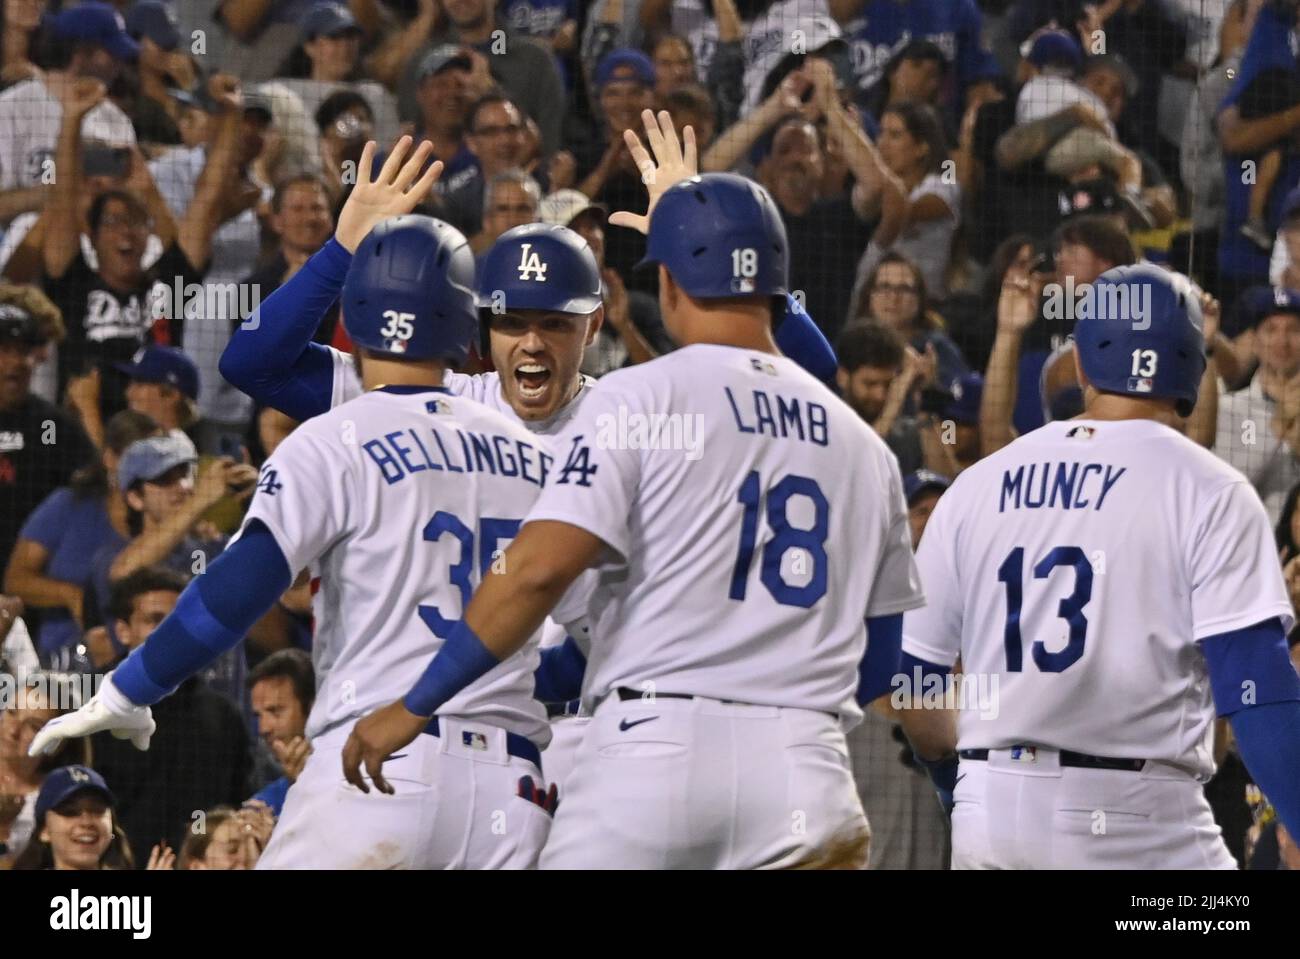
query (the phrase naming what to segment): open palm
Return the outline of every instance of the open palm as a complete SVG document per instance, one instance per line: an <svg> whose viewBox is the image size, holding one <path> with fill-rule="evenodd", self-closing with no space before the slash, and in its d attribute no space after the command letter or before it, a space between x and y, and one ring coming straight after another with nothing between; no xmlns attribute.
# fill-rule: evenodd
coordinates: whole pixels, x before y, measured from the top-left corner
<svg viewBox="0 0 1300 959"><path fill-rule="evenodd" d="M627 227L648 235L650 216L661 195L674 184L697 174L698 170L696 145L693 128L686 126L680 143L670 116L666 111L661 111L656 119L654 112L647 109L642 114L646 136L654 155L653 161L638 135L630 129L624 132L625 141L649 193L647 212L643 216L620 210L612 214L609 221L613 225Z"/></svg>
<svg viewBox="0 0 1300 959"><path fill-rule="evenodd" d="M443 162L435 161L421 177L420 170L432 154L433 145L425 140L410 154L413 139L409 136L402 136L386 159L377 177L372 180L371 172L376 146L375 141L368 141L363 149L356 173L356 183L340 214L335 236L338 242L350 252L354 252L366 235L379 223L389 218L409 213L426 197L443 171Z"/></svg>

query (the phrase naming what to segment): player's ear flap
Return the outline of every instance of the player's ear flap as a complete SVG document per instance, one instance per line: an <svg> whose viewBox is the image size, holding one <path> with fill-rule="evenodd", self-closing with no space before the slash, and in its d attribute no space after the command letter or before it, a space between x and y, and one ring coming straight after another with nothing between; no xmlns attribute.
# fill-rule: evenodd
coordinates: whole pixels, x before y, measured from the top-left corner
<svg viewBox="0 0 1300 959"><path fill-rule="evenodd" d="M591 345L602 327L604 322L605 310L603 304L587 317L587 331L585 339L585 345Z"/></svg>

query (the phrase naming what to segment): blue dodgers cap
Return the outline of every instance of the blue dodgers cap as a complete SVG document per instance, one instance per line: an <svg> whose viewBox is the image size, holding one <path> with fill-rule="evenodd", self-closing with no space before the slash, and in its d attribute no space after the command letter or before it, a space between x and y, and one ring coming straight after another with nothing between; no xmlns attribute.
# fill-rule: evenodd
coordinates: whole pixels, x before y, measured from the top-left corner
<svg viewBox="0 0 1300 959"><path fill-rule="evenodd" d="M312 6L303 17L300 24L300 36L303 41L311 40L321 36L335 37L346 32L361 32L361 28L348 8L338 3L324 3Z"/></svg>
<svg viewBox="0 0 1300 959"><path fill-rule="evenodd" d="M930 470L922 469L908 475L904 480L904 487L905 497L908 507L912 506L916 498L925 491L936 491L941 493L949 488L951 482L948 478Z"/></svg>
<svg viewBox="0 0 1300 959"><path fill-rule="evenodd" d="M655 69L651 60L644 52L631 48L622 48L611 51L601 59L595 73L595 87L601 89L610 82L618 80L634 80L646 86L654 86L656 79Z"/></svg>
<svg viewBox="0 0 1300 959"><path fill-rule="evenodd" d="M1280 214L1280 220L1284 223L1300 212L1300 186L1296 186L1285 197L1282 204Z"/></svg>
<svg viewBox="0 0 1300 959"><path fill-rule="evenodd" d="M1033 40L1025 57L1031 63L1039 68L1050 65L1070 65L1077 69L1081 65L1083 57L1081 48L1077 40L1068 32L1061 30L1048 30L1041 33Z"/></svg>
<svg viewBox="0 0 1300 959"><path fill-rule="evenodd" d="M175 388L192 400L197 400L199 392L199 372L195 362L181 350L173 347L150 345L137 351L131 362L114 364L116 368L127 375L132 380L140 382L166 384Z"/></svg>
<svg viewBox="0 0 1300 959"><path fill-rule="evenodd" d="M452 44L442 44L429 52L421 62L417 72L418 78L421 81L438 74L444 70L453 67L466 71L472 71L473 63L469 55L459 46Z"/></svg>
<svg viewBox="0 0 1300 959"><path fill-rule="evenodd" d="M978 423L980 406L984 387L984 376L978 372L969 372L954 380L950 388L953 399L945 408L943 414L945 419L950 419L962 425L974 425Z"/></svg>
<svg viewBox="0 0 1300 959"><path fill-rule="evenodd" d="M111 806L115 806L115 798L101 774L85 765L71 765L57 768L48 774L38 794L35 805L35 821L39 832L46 814L77 794L88 790L100 793Z"/></svg>
<svg viewBox="0 0 1300 959"><path fill-rule="evenodd" d="M156 480L177 466L196 463L198 458L197 451L192 442L182 433L174 432L161 436L151 437L137 441L129 446L123 454L118 464L118 488L126 491L139 482Z"/></svg>
<svg viewBox="0 0 1300 959"><path fill-rule="evenodd" d="M60 38L81 41L100 45L116 59L126 61L138 58L139 46L126 32L125 22L121 14L111 5L91 0L73 7L65 8L51 20L53 32Z"/></svg>
<svg viewBox="0 0 1300 959"><path fill-rule="evenodd" d="M132 38L149 38L158 48L169 52L175 50L180 42L180 34L176 17L165 4L157 0L138 0L127 12L125 19L125 29Z"/></svg>
<svg viewBox="0 0 1300 959"><path fill-rule="evenodd" d="M1256 286L1250 288L1243 293L1238 308L1239 316L1247 328L1253 328L1270 316L1278 314L1290 314L1300 317L1300 291L1289 290L1283 287Z"/></svg>

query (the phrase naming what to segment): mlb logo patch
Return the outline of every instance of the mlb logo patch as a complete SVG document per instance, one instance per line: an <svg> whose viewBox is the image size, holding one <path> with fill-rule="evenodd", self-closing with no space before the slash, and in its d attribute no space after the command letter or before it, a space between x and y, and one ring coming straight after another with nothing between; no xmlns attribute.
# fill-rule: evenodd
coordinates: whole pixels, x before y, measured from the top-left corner
<svg viewBox="0 0 1300 959"><path fill-rule="evenodd" d="M437 399L426 402L426 412L436 414L446 414L451 412L451 406L447 401L440 399Z"/></svg>
<svg viewBox="0 0 1300 959"><path fill-rule="evenodd" d="M488 750L488 742L485 734L478 732L466 731L462 731L462 745L468 748L484 751Z"/></svg>
<svg viewBox="0 0 1300 959"><path fill-rule="evenodd" d="M751 357L750 361L753 369L757 372L762 372L772 376L777 376L777 371L775 365L766 361Z"/></svg>
<svg viewBox="0 0 1300 959"><path fill-rule="evenodd" d="M407 343L403 340L394 339L386 342L386 350L391 353L398 354L406 353L407 347Z"/></svg>
<svg viewBox="0 0 1300 959"><path fill-rule="evenodd" d="M1153 379L1145 377L1131 377L1128 381L1128 388L1129 392L1140 393L1151 393L1154 388Z"/></svg>
<svg viewBox="0 0 1300 959"><path fill-rule="evenodd" d="M1030 746L1016 746L1011 748L1011 753L1010 757L1013 762L1036 763L1037 759L1036 751L1036 747Z"/></svg>
<svg viewBox="0 0 1300 959"><path fill-rule="evenodd" d="M1094 436L1096 432L1095 428L1087 426L1078 426L1071 429L1067 434L1067 438L1076 439L1090 439Z"/></svg>
<svg viewBox="0 0 1300 959"><path fill-rule="evenodd" d="M733 293L744 294L749 294L754 292L756 288L755 279L745 277L733 278L731 282L731 288Z"/></svg>

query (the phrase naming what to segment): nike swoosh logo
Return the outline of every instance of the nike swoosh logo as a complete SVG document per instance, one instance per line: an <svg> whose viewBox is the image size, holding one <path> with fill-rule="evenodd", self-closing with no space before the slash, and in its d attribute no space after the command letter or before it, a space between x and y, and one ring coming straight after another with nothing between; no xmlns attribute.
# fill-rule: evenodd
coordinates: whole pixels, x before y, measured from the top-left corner
<svg viewBox="0 0 1300 959"><path fill-rule="evenodd" d="M958 784L965 778L967 774L960 774L954 782L954 788Z"/></svg>
<svg viewBox="0 0 1300 959"><path fill-rule="evenodd" d="M386 757L385 761L391 761L399 759L404 758L410 754L394 754Z"/></svg>
<svg viewBox="0 0 1300 959"><path fill-rule="evenodd" d="M626 719L622 720L619 725L620 731L626 731L634 727L654 720L660 718L657 716L653 716L633 721L630 721Z"/></svg>

